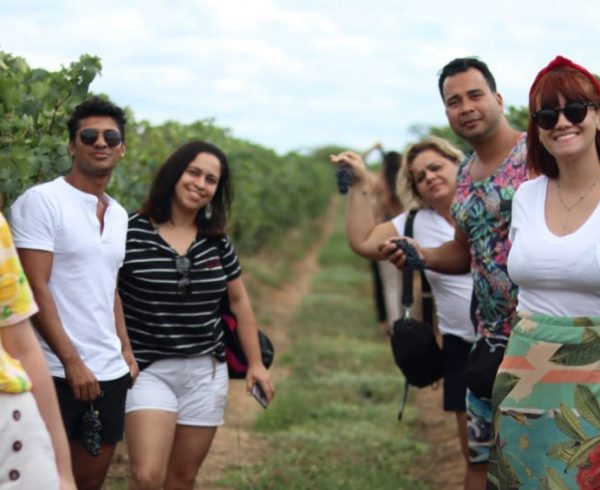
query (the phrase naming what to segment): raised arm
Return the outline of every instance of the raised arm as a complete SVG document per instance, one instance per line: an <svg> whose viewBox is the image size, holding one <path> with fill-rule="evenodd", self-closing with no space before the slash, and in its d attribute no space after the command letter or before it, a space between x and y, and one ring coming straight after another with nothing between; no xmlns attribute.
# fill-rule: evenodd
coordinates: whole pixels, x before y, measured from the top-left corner
<svg viewBox="0 0 600 490"><path fill-rule="evenodd" d="M358 154L347 151L330 157L332 163L336 165L345 164L349 165L353 175L353 184L350 188L346 206L346 231L348 243L354 252L366 258L374 260L383 260L387 257L378 249L378 245L385 240L399 235L391 222L376 224L371 204L371 198L372 187L369 177L369 173L362 158Z"/></svg>
<svg viewBox="0 0 600 490"><path fill-rule="evenodd" d="M378 150L383 153L383 147L380 141L375 141L372 145L359 154L364 161L373 151Z"/></svg>
<svg viewBox="0 0 600 490"><path fill-rule="evenodd" d="M53 260L53 253L46 251L20 248L18 252L25 272L32 289L40 311L32 318L32 322L40 334L60 360L65 370L65 376L73 391L75 398L86 401L95 399L100 393L100 386L94 374L84 363L64 329L61 321L51 292L49 288L49 283Z"/></svg>

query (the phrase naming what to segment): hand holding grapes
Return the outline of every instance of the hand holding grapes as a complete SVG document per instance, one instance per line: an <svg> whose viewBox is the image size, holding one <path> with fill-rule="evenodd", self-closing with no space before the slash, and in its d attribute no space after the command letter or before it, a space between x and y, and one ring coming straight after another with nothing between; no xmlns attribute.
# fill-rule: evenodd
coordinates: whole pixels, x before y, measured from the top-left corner
<svg viewBox="0 0 600 490"><path fill-rule="evenodd" d="M387 240L379 245L378 249L387 259L399 269L403 270L404 268L421 269L427 268L423 249L413 239L406 237L398 237Z"/></svg>
<svg viewBox="0 0 600 490"><path fill-rule="evenodd" d="M417 250L408 240L404 238L402 239L395 239L391 241L404 253L405 259L404 267L412 269L425 269L425 264Z"/></svg>
<svg viewBox="0 0 600 490"><path fill-rule="evenodd" d="M362 158L355 152L345 151L336 155L331 155L330 159L333 164L337 166L336 177L340 193L345 194L348 192L351 186L356 186L356 188L362 188L368 184L368 171Z"/></svg>

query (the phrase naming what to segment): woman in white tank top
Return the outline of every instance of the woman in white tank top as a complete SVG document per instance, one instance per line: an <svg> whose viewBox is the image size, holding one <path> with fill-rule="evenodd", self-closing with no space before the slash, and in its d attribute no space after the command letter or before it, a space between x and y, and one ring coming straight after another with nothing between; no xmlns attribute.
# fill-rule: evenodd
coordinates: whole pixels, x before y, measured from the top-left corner
<svg viewBox="0 0 600 490"><path fill-rule="evenodd" d="M496 488L600 488L600 208L600 82L584 68L562 57L558 57L538 74L530 90L529 105L531 114L528 131L528 165L531 171L541 176L523 184L514 195L510 236L513 243L508 259L508 273L519 287L517 324L513 330L495 382L493 395L495 440L488 479Z"/></svg>
<svg viewBox="0 0 600 490"><path fill-rule="evenodd" d="M415 240L422 246L436 247L454 237L454 224L450 210L456 187L456 176L463 154L441 138L429 137L406 149L398 178L398 193L406 210L418 208L413 227ZM462 372L475 334L469 315L472 286L471 274L459 275L441 274L427 270L426 275L431 286L436 305L439 329L442 335L444 399L444 410L455 413L462 452L467 462L467 423L465 411L465 394L466 388ZM347 151L331 157L333 164L349 164L353 175L353 183L348 194L346 215L347 237L351 248L359 255L374 260L382 260L386 258L379 250L379 245L390 238L403 235L407 212L402 213L389 221L377 225L368 202L373 189L369 186L365 164L358 154Z"/></svg>

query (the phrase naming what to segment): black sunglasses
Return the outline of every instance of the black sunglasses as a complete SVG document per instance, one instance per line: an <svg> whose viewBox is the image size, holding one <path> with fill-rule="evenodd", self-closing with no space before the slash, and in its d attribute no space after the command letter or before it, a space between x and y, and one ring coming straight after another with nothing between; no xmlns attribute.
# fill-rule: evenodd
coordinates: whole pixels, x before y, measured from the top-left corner
<svg viewBox="0 0 600 490"><path fill-rule="evenodd" d="M542 129L547 130L554 128L558 121L560 112L562 112L568 121L574 124L578 124L584 120L588 111L588 107L597 108L597 104L590 102L570 102L564 107L555 109L547 108L543 108L533 113L532 118L536 125Z"/></svg>
<svg viewBox="0 0 600 490"><path fill-rule="evenodd" d="M86 145L91 145L95 144L98 139L100 133L97 129L91 128L87 128L79 131L79 136L82 143ZM122 138L120 133L116 130L112 129L108 129L102 132L103 138L107 145L112 148L116 147L122 142Z"/></svg>
<svg viewBox="0 0 600 490"><path fill-rule="evenodd" d="M175 263L177 271L181 274L181 278L177 281L177 295L184 296L190 293L191 287L191 281L189 277L191 266L191 260L186 256L178 256Z"/></svg>

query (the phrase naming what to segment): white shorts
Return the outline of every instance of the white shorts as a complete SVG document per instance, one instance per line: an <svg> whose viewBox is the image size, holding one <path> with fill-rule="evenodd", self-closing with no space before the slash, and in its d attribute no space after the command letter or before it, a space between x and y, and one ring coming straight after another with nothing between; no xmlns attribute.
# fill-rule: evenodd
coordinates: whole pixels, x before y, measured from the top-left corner
<svg viewBox="0 0 600 490"><path fill-rule="evenodd" d="M33 395L29 392L18 394L12 394L0 393L0 461L0 489L59 489L59 481L54 452L48 432L39 412Z"/></svg>
<svg viewBox="0 0 600 490"><path fill-rule="evenodd" d="M177 424L182 425L213 427L223 425L228 388L228 375L226 363L216 361L210 354L191 358L170 358L156 361L141 371L133 387L128 391L126 403L126 413L145 409L160 410L177 413Z"/></svg>

